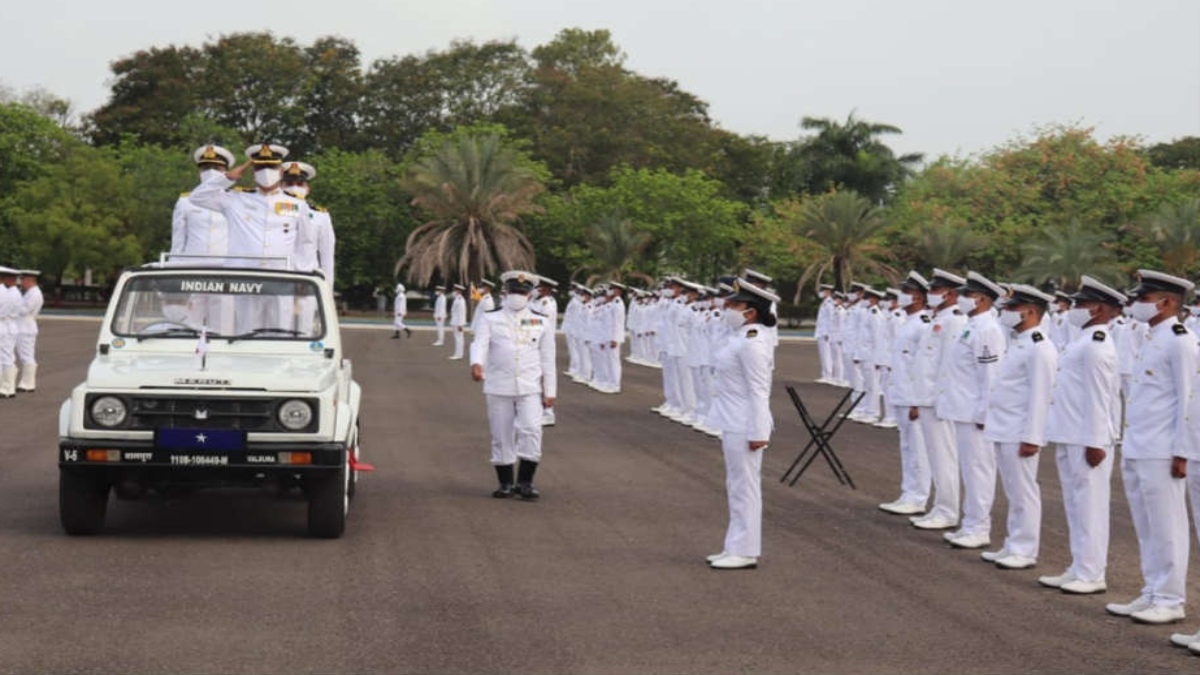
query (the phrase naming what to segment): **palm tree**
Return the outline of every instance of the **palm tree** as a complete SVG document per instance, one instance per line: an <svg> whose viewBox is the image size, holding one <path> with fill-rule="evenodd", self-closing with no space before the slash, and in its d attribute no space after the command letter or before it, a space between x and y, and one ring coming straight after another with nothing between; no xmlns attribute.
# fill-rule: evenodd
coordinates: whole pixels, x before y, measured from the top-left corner
<svg viewBox="0 0 1200 675"><path fill-rule="evenodd" d="M961 266L971 254L986 244L986 238L978 233L971 230L970 226L948 221L926 223L909 236L919 260L934 268L952 269Z"/></svg>
<svg viewBox="0 0 1200 675"><path fill-rule="evenodd" d="M1057 289L1074 290L1081 276L1086 274L1107 282L1114 282L1121 278L1121 270L1111 249L1106 234L1085 229L1078 220L1073 218L1069 223L1044 229L1038 237L1024 248L1024 262L1014 275L1014 279L1029 281L1037 285L1052 282Z"/></svg>
<svg viewBox="0 0 1200 675"><path fill-rule="evenodd" d="M892 252L876 238L886 226L880 210L867 199L852 191L832 193L807 201L800 210L795 226L799 235L810 239L822 249L822 257L805 269L798 284L795 303L799 301L802 289L809 280L819 283L828 271L832 273L835 287L842 289L852 280L855 268L893 280L898 277L896 270L882 261L893 258Z"/></svg>
<svg viewBox="0 0 1200 675"><path fill-rule="evenodd" d="M471 280L488 276L499 270L533 268L534 252L531 242L515 225L521 215L541 211L535 200L545 187L533 171L521 164L518 153L505 145L501 136L494 133L483 133L444 140L431 152L417 160L401 184L413 196L412 203L429 214L431 220L416 228L407 239L405 255L397 262L396 273L407 266L409 283L427 285L439 274L446 279L457 279L465 285Z"/></svg>
<svg viewBox="0 0 1200 675"><path fill-rule="evenodd" d="M908 176L924 157L919 152L898 156L878 137L903 133L901 129L892 125L870 122L856 118L852 110L844 123L826 118L803 117L801 124L803 129L817 132L814 136L803 140L799 147L799 157L806 165L808 192L816 194L833 189L853 190L876 202L885 198L890 188Z"/></svg>
<svg viewBox="0 0 1200 675"><path fill-rule="evenodd" d="M1196 269L1200 260L1200 198L1176 204L1164 205L1160 210L1146 218L1142 223L1142 227L1152 238L1161 250L1164 269L1170 274L1184 276Z"/></svg>
<svg viewBox="0 0 1200 675"><path fill-rule="evenodd" d="M625 278L632 276L653 284L652 276L636 270L654 240L649 232L635 230L630 220L612 212L602 217L587 233L587 240L594 263L585 266L586 270L592 273L589 277L589 285L599 279L621 281Z"/></svg>

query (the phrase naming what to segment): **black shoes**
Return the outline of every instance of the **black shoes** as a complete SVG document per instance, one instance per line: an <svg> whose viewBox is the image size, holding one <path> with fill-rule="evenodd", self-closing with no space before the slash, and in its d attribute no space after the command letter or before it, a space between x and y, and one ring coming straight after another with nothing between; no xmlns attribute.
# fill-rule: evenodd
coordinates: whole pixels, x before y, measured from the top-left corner
<svg viewBox="0 0 1200 675"><path fill-rule="evenodd" d="M499 499L505 499L513 497L517 494L514 484L514 469L513 465L497 465L495 468L500 487L492 493L493 497Z"/></svg>
<svg viewBox="0 0 1200 675"><path fill-rule="evenodd" d="M532 484L534 475L538 467L538 463L529 460L521 459L518 467L517 484L517 492L521 499L527 501L534 501L540 498L540 493Z"/></svg>
<svg viewBox="0 0 1200 675"><path fill-rule="evenodd" d="M391 339L399 339L400 335L399 336L399 331L395 331L393 335L392 334Z"/></svg>
<svg viewBox="0 0 1200 675"><path fill-rule="evenodd" d="M412 338L412 333L411 329L407 328L404 329L406 337L410 339Z"/></svg>
<svg viewBox="0 0 1200 675"><path fill-rule="evenodd" d="M529 501L537 501L540 497L540 492L530 484L526 483L522 483L517 486L516 490L518 495L522 500Z"/></svg>

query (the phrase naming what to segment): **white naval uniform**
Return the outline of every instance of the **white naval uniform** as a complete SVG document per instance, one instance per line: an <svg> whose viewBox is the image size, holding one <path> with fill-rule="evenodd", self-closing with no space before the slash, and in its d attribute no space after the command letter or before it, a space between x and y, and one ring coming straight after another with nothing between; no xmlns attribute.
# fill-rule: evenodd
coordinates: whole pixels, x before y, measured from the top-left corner
<svg viewBox="0 0 1200 675"><path fill-rule="evenodd" d="M833 318L835 303L831 295L823 298L819 306L816 321L814 335L817 342L820 367L820 381L825 382L833 382L833 356L831 346L831 325Z"/></svg>
<svg viewBox="0 0 1200 675"><path fill-rule="evenodd" d="M865 300L859 300L848 307L843 325L843 355L844 367L849 386L856 396L864 392L861 369L858 364L854 363L860 326L865 307Z"/></svg>
<svg viewBox="0 0 1200 675"><path fill-rule="evenodd" d="M730 517L723 550L732 555L754 558L761 556L762 509L761 472L764 450L749 451L750 441L769 441L773 426L769 402L772 376L773 348L762 326L751 324L736 329L715 356L715 395L708 411L707 423L722 432L722 444L726 467L726 486Z"/></svg>
<svg viewBox="0 0 1200 675"><path fill-rule="evenodd" d="M1057 364L1057 348L1038 328L1031 328L1020 333L1001 359L990 386L984 433L985 439L993 444L996 464L1008 502L1007 535L1001 550L1013 555L1036 559L1040 550L1041 494L1037 480L1040 452L1030 457L1021 457L1018 452L1021 444L1026 443L1040 448L1046 445L1045 428Z"/></svg>
<svg viewBox="0 0 1200 675"><path fill-rule="evenodd" d="M1196 385L1197 346L1194 336L1173 316L1147 330L1147 336L1136 357L1129 387L1121 466L1125 489L1138 540L1144 584L1141 595L1150 599L1155 606L1178 607L1185 603L1188 559L1190 545L1185 497L1187 480L1171 477L1170 468L1173 456L1194 457L1188 419L1190 401Z"/></svg>
<svg viewBox="0 0 1200 675"><path fill-rule="evenodd" d="M1072 561L1067 571L1083 582L1105 582L1110 529L1111 479L1120 414L1120 377L1116 344L1112 338L1109 326L1099 325L1083 329L1066 347L1060 356L1046 424L1046 440L1057 445L1056 458L1069 534L1069 542ZM1105 459L1093 468L1086 462L1085 453L1089 446L1105 451Z"/></svg>
<svg viewBox="0 0 1200 675"><path fill-rule="evenodd" d="M436 339L433 345L438 346L444 345L445 322L447 317L447 301L445 293L437 293L434 302L433 317L436 328Z"/></svg>
<svg viewBox="0 0 1200 675"><path fill-rule="evenodd" d="M407 314L407 305L406 290L403 285L397 285L395 289L394 310L393 326L396 333L407 329L404 322Z"/></svg>
<svg viewBox="0 0 1200 675"><path fill-rule="evenodd" d="M553 327L547 317L526 307L517 312L504 308L491 311L482 317L470 349L471 366L481 365L484 372L483 390L486 396L489 422L492 437L491 463L498 466L514 464L518 458L538 462L541 458L543 398L555 398L557 389L555 366L556 350Z"/></svg>
<svg viewBox="0 0 1200 675"><path fill-rule="evenodd" d="M964 496L960 534L990 536L992 506L994 498L996 478L995 452L985 440L981 425L985 424L991 380L1006 347L1006 339L992 311L985 311L968 317L961 333L948 343L942 362L943 377L939 382L940 386L936 406L936 415L955 422L955 434Z"/></svg>
<svg viewBox="0 0 1200 675"><path fill-rule="evenodd" d="M454 351L451 358L459 359L464 357L465 343L465 331L467 323L467 307L465 297L460 293L455 293L450 310L449 322L453 333L454 345Z"/></svg>
<svg viewBox="0 0 1200 675"><path fill-rule="evenodd" d="M37 319L44 304L44 297L40 287L35 284L21 295L22 306L16 324L15 347L14 352L16 364L20 367L20 378L17 384L18 390L34 390L36 386L36 342L39 331Z"/></svg>
<svg viewBox="0 0 1200 675"><path fill-rule="evenodd" d="M609 313L609 347L607 354L609 361L608 373L609 379L609 387L617 392L621 390L623 375L623 366L621 355L626 338L627 310L623 299L619 296L614 296L607 306Z"/></svg>
<svg viewBox="0 0 1200 675"><path fill-rule="evenodd" d="M18 322L22 309L22 298L18 289L14 286L7 286L0 283L0 396L10 397L16 394L16 356L15 351L18 328Z"/></svg>
<svg viewBox="0 0 1200 675"><path fill-rule="evenodd" d="M914 387L917 393L919 422L922 438L928 457L934 493L933 505L928 516L957 524L960 514L961 479L954 421L938 416L936 409L938 391L946 386L947 370L942 367L949 345L957 339L966 325L966 318L952 305L933 314L928 329L921 337Z"/></svg>
<svg viewBox="0 0 1200 675"><path fill-rule="evenodd" d="M557 303L553 295L547 295L537 299L540 313L546 316L550 326L550 340L557 340L558 308ZM542 413L542 424L546 426L556 425L556 420L555 411L553 407L544 407Z"/></svg>
<svg viewBox="0 0 1200 675"><path fill-rule="evenodd" d="M580 308L582 304L581 296L573 291L563 314L562 328L568 351L568 366L566 374L572 377L578 377L581 368L577 332Z"/></svg>
<svg viewBox="0 0 1200 675"><path fill-rule="evenodd" d="M218 171L206 179L188 197L191 204L222 213L228 224L228 252L231 266L271 269L296 269L308 271L316 268L315 246L316 228L307 203L280 190L267 194L257 191L230 190L235 182ZM261 327L293 328L293 298L240 296L235 299L236 315L236 331L240 333Z"/></svg>
<svg viewBox="0 0 1200 675"><path fill-rule="evenodd" d="M843 339L847 314L845 307L835 303L831 316L829 344L831 363L831 376L834 384L841 387L848 386L843 348Z"/></svg>
<svg viewBox="0 0 1200 675"><path fill-rule="evenodd" d="M229 254L229 228L224 213L199 206L190 202L190 193L183 193L176 202L172 215L171 262L180 265L225 265L224 257ZM219 333L228 334L233 330L234 303L232 298L211 294L193 297L189 303L188 321L191 325L206 326Z"/></svg>
<svg viewBox="0 0 1200 675"><path fill-rule="evenodd" d="M484 293L475 306L474 314L471 320L471 330L473 334L477 332L479 323L482 316L496 308L495 300L490 293Z"/></svg>
<svg viewBox="0 0 1200 675"><path fill-rule="evenodd" d="M894 417L898 426L901 467L901 494L898 502L919 506L923 511L929 498L931 478L930 465L919 421L910 420L909 408L930 404L932 389L923 381L919 359L922 339L931 328L931 318L921 310L906 316L891 345L893 352L890 360L892 369L887 396L895 410L888 415Z"/></svg>
<svg viewBox="0 0 1200 675"><path fill-rule="evenodd" d="M875 339L881 335L880 323L887 321L885 312L876 305L866 307L861 313L856 333L857 337L854 357L865 395L856 412L869 421L877 421L880 417L880 372L875 363Z"/></svg>

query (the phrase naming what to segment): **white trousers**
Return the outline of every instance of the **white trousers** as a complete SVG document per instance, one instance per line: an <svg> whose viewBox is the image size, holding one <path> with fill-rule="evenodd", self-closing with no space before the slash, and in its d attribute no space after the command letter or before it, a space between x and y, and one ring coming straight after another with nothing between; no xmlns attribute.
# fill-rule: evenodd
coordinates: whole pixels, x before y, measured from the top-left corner
<svg viewBox="0 0 1200 675"><path fill-rule="evenodd" d="M664 397L667 407L677 412L681 409L679 404L678 391L676 386L675 363L666 352L660 352L660 359L663 367L661 373L662 374Z"/></svg>
<svg viewBox="0 0 1200 675"><path fill-rule="evenodd" d="M1039 553L1042 506L1040 488L1037 478L1041 452L1029 457L1019 457L1020 444L995 442L993 446L996 457L996 464L1008 502L1008 512L1006 521L1007 535L1001 548L1012 554L1036 559Z"/></svg>
<svg viewBox="0 0 1200 675"><path fill-rule="evenodd" d="M845 367L842 347L842 343L831 338L829 344L831 367L831 376L834 381L839 384L845 382Z"/></svg>
<svg viewBox="0 0 1200 675"><path fill-rule="evenodd" d="M709 408L712 393L710 389L710 383L705 366L690 366L696 401L695 412L696 419L702 420L706 419L707 412Z"/></svg>
<svg viewBox="0 0 1200 675"><path fill-rule="evenodd" d="M725 431L722 435L722 445L726 469L726 485L729 513L729 521L724 543L724 551L737 556L757 558L761 556L762 526L762 508L761 469L764 450L750 452L747 435Z"/></svg>
<svg viewBox="0 0 1200 675"><path fill-rule="evenodd" d="M394 314L393 325L395 331L402 331L406 328L404 320L406 315L402 314Z"/></svg>
<svg viewBox="0 0 1200 675"><path fill-rule="evenodd" d="M885 420L893 421L897 421L895 417L896 413L894 406L891 406L887 393L890 384L891 368L887 366L880 366L876 372L878 373L878 387L880 394L882 415ZM905 408L905 415L907 415L907 408Z"/></svg>
<svg viewBox="0 0 1200 675"><path fill-rule="evenodd" d="M928 501L930 493L931 473L926 446L920 424L916 421L910 421L907 407L895 407L887 417L894 417L898 425L901 466L901 502L925 506Z"/></svg>
<svg viewBox="0 0 1200 675"><path fill-rule="evenodd" d="M578 350L578 341L576 337L567 336L566 343L568 354L568 364L567 375L579 375L580 361Z"/></svg>
<svg viewBox="0 0 1200 675"><path fill-rule="evenodd" d="M1190 545L1186 507L1187 481L1170 476L1170 459L1132 459L1124 457L1121 465L1124 484L1138 540L1144 584L1142 594L1151 598L1156 606L1174 607L1183 605L1186 598L1186 578Z"/></svg>
<svg viewBox="0 0 1200 675"><path fill-rule="evenodd" d="M11 367L16 364L16 356L15 352L16 342L16 336L8 332L7 326L0 325L0 369ZM0 319L6 323L13 323L11 322Z"/></svg>
<svg viewBox="0 0 1200 675"><path fill-rule="evenodd" d="M955 434L963 491L962 520L961 531L965 534L980 534L990 536L991 524L991 511L994 499L996 478L996 455L993 444L985 441L982 431L972 422L955 422Z"/></svg>
<svg viewBox="0 0 1200 675"><path fill-rule="evenodd" d="M960 475L954 422L937 418L934 407L919 407L919 420L925 449L928 456L934 492L933 506L929 513L931 517L938 516L953 522L958 522L960 515ZM898 412L897 416L907 418L907 413Z"/></svg>
<svg viewBox="0 0 1200 675"><path fill-rule="evenodd" d="M1104 461L1095 468L1087 464L1084 445L1058 445L1055 457L1061 484L1064 506L1069 532L1069 544L1073 562L1067 570L1080 580L1092 582L1105 580L1110 531L1111 477L1113 467L1113 449L1107 449Z"/></svg>
<svg viewBox="0 0 1200 675"><path fill-rule="evenodd" d="M435 318L436 336L435 345L440 345L444 344L445 322L445 318Z"/></svg>
<svg viewBox="0 0 1200 675"><path fill-rule="evenodd" d="M452 326L454 345L454 349L453 358L460 358L464 357L465 337L465 326Z"/></svg>
<svg viewBox="0 0 1200 675"><path fill-rule="evenodd" d="M590 348L581 338L577 343L580 363L579 370L576 374L586 382L592 380L594 367L592 361Z"/></svg>
<svg viewBox="0 0 1200 675"><path fill-rule="evenodd" d="M609 357L609 367L608 371L609 381L609 386L618 390L621 388L623 363L621 358L622 350L621 344L619 342L617 347L611 347L607 350Z"/></svg>
<svg viewBox="0 0 1200 675"><path fill-rule="evenodd" d="M22 365L37 365L35 353L37 333L23 333L16 336L14 353L15 357L15 362Z"/></svg>
<svg viewBox="0 0 1200 675"><path fill-rule="evenodd" d="M874 419L879 417L880 398L878 372L872 364L864 360L856 366L861 384L861 390L866 394L859 407L859 411L865 416Z"/></svg>
<svg viewBox="0 0 1200 675"><path fill-rule="evenodd" d="M854 392L862 392L862 385L859 368L853 362L851 351L845 343L840 343L842 354L843 367L847 383Z"/></svg>
<svg viewBox="0 0 1200 675"><path fill-rule="evenodd" d="M675 363L674 368L677 380L677 387L681 412L687 417L694 417L696 405L694 386L691 369L685 364L685 357L679 357L671 357Z"/></svg>
<svg viewBox="0 0 1200 675"><path fill-rule="evenodd" d="M1190 460L1188 463L1188 486L1193 519L1197 534L1198 540L1200 542L1200 461Z"/></svg>
<svg viewBox="0 0 1200 675"><path fill-rule="evenodd" d="M825 380L832 379L832 353L830 340L828 336L822 336L817 339L818 354L819 358L821 378Z"/></svg>
<svg viewBox="0 0 1200 675"><path fill-rule="evenodd" d="M489 423L492 438L491 447L491 464L496 465L512 465L519 458L537 462L541 460L542 428L542 396L538 394L519 396L507 396L488 394L486 398Z"/></svg>
<svg viewBox="0 0 1200 675"><path fill-rule="evenodd" d="M589 381L601 387L607 378L607 372L609 364L606 352L599 343L592 342L590 346L592 365L592 376Z"/></svg>

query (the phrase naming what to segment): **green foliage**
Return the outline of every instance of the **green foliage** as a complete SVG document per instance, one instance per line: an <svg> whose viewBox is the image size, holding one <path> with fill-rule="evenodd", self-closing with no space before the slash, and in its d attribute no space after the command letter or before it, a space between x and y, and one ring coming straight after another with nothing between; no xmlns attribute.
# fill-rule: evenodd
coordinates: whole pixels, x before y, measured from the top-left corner
<svg viewBox="0 0 1200 675"><path fill-rule="evenodd" d="M1168 143L1157 144L1147 149L1146 154L1152 164L1163 169L1181 169L1200 170L1200 137L1188 136Z"/></svg>
<svg viewBox="0 0 1200 675"><path fill-rule="evenodd" d="M890 190L910 174L913 167L921 161L923 155L913 154L897 157L887 145L879 140L879 136L903 133L899 128L888 124L874 123L856 118L852 112L843 124L828 118L803 117L802 128L817 132L797 145L791 156L802 164L801 170L795 172L800 180L798 187L807 194L817 194L831 190L852 190L876 203L888 197Z"/></svg>
<svg viewBox="0 0 1200 675"><path fill-rule="evenodd" d="M864 197L852 191L840 191L805 200L795 215L793 225L799 235L808 239L821 248L821 256L805 269L798 284L797 294L801 293L808 280L821 283L826 273L831 274L834 286L842 290L854 279L856 267L862 274L894 280L899 276L896 270L884 261L891 259L894 254L883 244L881 236L886 225L881 210Z"/></svg>
<svg viewBox="0 0 1200 675"><path fill-rule="evenodd" d="M1111 284L1119 285L1123 275L1104 233L1085 228L1078 219L1073 219L1067 224L1050 227L1040 231L1032 241L1023 246L1024 264L1010 277L1016 281L1027 281L1036 285L1049 284L1058 289L1075 290L1081 276L1086 274Z"/></svg>
<svg viewBox="0 0 1200 675"><path fill-rule="evenodd" d="M943 269L954 269L965 264L972 255L986 245L986 238L973 230L970 226L952 221L936 221L923 224L909 234L909 240L917 259L923 261L927 266Z"/></svg>
<svg viewBox="0 0 1200 675"><path fill-rule="evenodd" d="M587 282L590 285L600 279L607 281L621 281L632 277L636 277L648 283L652 283L654 278L638 271L647 250L654 241L649 232L637 230L630 220L615 213L604 215L588 230L587 241L593 262L584 269L592 273Z"/></svg>
<svg viewBox="0 0 1200 675"><path fill-rule="evenodd" d="M0 261L10 261L14 263L25 260L25 241L18 235L11 211L12 196L21 183L41 177L81 143L48 118L28 106L18 103L2 103L0 107Z"/></svg>
<svg viewBox="0 0 1200 675"><path fill-rule="evenodd" d="M1200 198L1193 198L1177 204L1166 204L1157 211L1146 216L1141 223L1143 230L1159 248L1162 258L1162 269L1173 275L1188 276L1200 266Z"/></svg>

